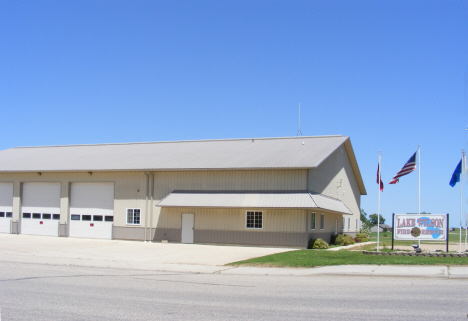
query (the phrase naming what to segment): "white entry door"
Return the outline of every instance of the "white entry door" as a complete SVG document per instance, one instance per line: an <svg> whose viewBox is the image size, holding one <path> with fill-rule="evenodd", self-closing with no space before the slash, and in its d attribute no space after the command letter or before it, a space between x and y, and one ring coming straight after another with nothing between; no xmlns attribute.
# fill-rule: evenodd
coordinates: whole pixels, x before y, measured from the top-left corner
<svg viewBox="0 0 468 321"><path fill-rule="evenodd" d="M190 213L185 213L183 214L182 215L182 220L181 239L181 243L193 243L194 237L194 214Z"/></svg>

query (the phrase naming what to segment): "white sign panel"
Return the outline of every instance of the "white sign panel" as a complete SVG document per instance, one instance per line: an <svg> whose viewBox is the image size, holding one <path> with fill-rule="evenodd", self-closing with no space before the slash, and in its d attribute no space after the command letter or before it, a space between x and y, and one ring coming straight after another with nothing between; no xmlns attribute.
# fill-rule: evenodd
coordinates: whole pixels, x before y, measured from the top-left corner
<svg viewBox="0 0 468 321"><path fill-rule="evenodd" d="M445 214L438 215L432 214L419 215L409 214L395 214L393 232L395 240L446 240L447 224L447 215Z"/></svg>

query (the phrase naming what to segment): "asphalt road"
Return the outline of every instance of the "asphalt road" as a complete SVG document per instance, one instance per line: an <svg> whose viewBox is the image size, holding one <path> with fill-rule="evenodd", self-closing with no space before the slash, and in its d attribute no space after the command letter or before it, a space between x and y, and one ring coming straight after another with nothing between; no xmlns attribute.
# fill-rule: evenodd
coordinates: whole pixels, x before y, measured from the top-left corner
<svg viewBox="0 0 468 321"><path fill-rule="evenodd" d="M0 261L0 296L1 320L224 320L230 319L243 320L416 320L468 320L468 280L455 280L420 278L384 278L329 276L279 276L204 274L164 272L151 272L121 269L113 269L27 263L17 263Z"/></svg>

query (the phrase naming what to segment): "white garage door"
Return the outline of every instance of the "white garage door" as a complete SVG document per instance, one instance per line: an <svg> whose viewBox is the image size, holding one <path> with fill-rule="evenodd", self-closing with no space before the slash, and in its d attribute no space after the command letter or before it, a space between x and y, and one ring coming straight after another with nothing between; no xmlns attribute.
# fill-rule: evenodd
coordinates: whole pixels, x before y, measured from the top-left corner
<svg viewBox="0 0 468 321"><path fill-rule="evenodd" d="M113 216L114 202L114 183L71 183L70 208L70 227L69 236L74 237L112 239Z"/></svg>
<svg viewBox="0 0 468 321"><path fill-rule="evenodd" d="M0 182L0 233L11 233L12 210L13 200L13 183L8 183Z"/></svg>
<svg viewBox="0 0 468 321"><path fill-rule="evenodd" d="M59 236L60 214L60 191L61 187L60 183L23 183L22 202L21 229L22 234L38 235L55 236Z"/></svg>

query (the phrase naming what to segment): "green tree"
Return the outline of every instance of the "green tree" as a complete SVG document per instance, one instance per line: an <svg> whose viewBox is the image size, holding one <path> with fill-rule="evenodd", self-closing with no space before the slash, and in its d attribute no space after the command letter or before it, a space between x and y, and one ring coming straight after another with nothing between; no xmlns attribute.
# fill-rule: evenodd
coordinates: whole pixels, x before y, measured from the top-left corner
<svg viewBox="0 0 468 321"><path fill-rule="evenodd" d="M360 219L363 224L367 223L369 221L367 215L368 214L364 211L365 210L361 208L360 213Z"/></svg>
<svg viewBox="0 0 468 321"><path fill-rule="evenodd" d="M371 226L376 226L378 223L378 218L377 214L371 214L369 217L369 222L373 225ZM380 215L380 224L384 224L385 223L385 219L383 218L381 214Z"/></svg>

